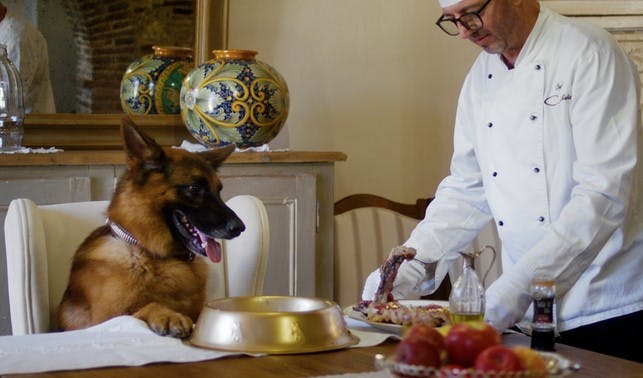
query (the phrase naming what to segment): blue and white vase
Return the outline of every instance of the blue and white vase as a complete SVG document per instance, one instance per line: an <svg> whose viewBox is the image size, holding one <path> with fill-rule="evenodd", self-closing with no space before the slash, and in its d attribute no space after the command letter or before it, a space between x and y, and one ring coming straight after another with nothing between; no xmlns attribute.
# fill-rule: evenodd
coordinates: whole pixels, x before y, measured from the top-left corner
<svg viewBox="0 0 643 378"><path fill-rule="evenodd" d="M289 105L289 94L287 84L281 75L269 65L254 58L258 52L247 50L213 50L214 58L196 67L185 76L180 94L180 103L182 120L196 140L207 147L217 147L235 143L240 148L256 147L267 143L273 139L282 128L288 115Z"/></svg>
<svg viewBox="0 0 643 378"><path fill-rule="evenodd" d="M162 114L180 114L179 94L184 77L194 66L192 60L192 48L169 46L153 46L154 53L138 59L131 63L126 70L121 81L120 93L122 109L128 114L133 115Z"/></svg>

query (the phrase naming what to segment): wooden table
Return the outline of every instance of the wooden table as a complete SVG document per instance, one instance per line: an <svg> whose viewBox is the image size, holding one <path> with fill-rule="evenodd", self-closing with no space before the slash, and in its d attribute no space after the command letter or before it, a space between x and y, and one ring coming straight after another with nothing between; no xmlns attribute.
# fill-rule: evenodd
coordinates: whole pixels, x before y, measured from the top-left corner
<svg viewBox="0 0 643 378"><path fill-rule="evenodd" d="M374 355L378 353L391 354L397 344L391 340L378 346L365 348L354 348L329 352L294 355L280 355L261 357L235 357L201 362L177 364L154 364L141 367L126 367L97 369L7 376L17 378L36 377L101 378L144 377L156 378L173 377L215 377L238 378L273 377L287 378L292 377L312 377L316 376L374 371ZM620 378L643 377L643 364L620 359L564 345L557 344L557 352L570 360L581 364L581 369L569 377L616 377ZM517 334L503 335L503 343L510 345L527 345L529 341L527 337Z"/></svg>

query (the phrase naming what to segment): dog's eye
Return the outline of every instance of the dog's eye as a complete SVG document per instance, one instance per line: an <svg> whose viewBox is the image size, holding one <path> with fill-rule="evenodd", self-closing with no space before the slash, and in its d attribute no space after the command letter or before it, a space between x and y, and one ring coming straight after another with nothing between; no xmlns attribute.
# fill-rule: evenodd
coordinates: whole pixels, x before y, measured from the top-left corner
<svg viewBox="0 0 643 378"><path fill-rule="evenodd" d="M191 197L195 197L203 194L206 190L206 188L202 185L198 183L194 183L188 185L183 188L185 194Z"/></svg>

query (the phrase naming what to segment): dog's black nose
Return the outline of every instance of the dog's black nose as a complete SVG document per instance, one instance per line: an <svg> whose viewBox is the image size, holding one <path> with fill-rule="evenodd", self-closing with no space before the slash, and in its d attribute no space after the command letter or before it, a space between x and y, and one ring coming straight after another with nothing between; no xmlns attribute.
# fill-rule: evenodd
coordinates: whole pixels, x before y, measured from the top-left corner
<svg viewBox="0 0 643 378"><path fill-rule="evenodd" d="M237 236L242 232L245 230L245 226L243 222L239 219L231 219L226 225L226 231L232 235Z"/></svg>

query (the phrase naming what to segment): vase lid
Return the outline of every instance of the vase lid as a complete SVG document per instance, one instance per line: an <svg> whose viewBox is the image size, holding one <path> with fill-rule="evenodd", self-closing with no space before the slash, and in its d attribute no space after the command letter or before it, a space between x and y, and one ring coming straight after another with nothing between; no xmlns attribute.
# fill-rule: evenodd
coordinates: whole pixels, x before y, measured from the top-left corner
<svg viewBox="0 0 643 378"><path fill-rule="evenodd" d="M222 50L216 49L212 51L215 59L221 58L224 59L254 59L257 54L257 51L251 50L243 50L239 49L229 50Z"/></svg>
<svg viewBox="0 0 643 378"><path fill-rule="evenodd" d="M182 57L191 58L193 55L193 50L192 48L177 46L152 46L155 55L159 56L178 57Z"/></svg>

